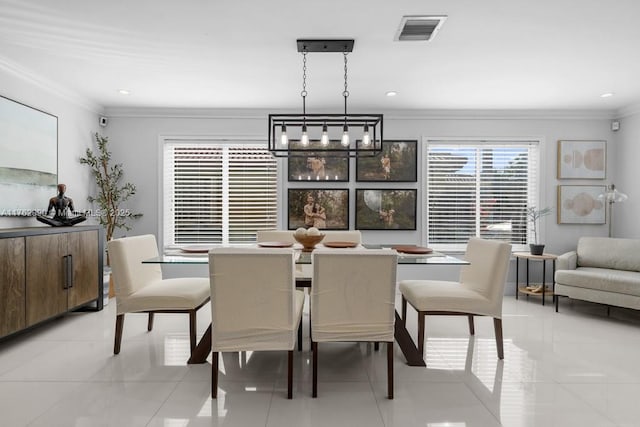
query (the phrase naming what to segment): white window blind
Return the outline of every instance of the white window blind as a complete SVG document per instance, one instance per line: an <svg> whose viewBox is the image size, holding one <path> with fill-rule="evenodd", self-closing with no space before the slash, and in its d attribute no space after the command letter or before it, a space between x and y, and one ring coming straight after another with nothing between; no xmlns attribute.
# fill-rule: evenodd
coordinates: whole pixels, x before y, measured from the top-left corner
<svg viewBox="0 0 640 427"><path fill-rule="evenodd" d="M169 248L189 244L238 244L254 242L256 229L277 228L277 161L270 155L264 143L259 144L204 141L180 141L164 140L163 161L163 214L164 246Z"/></svg>
<svg viewBox="0 0 640 427"><path fill-rule="evenodd" d="M427 140L425 181L426 193L426 206L427 244L442 250L463 250L470 237L478 237L508 241L512 244L514 250L523 250L531 239L532 233L526 214L527 206L538 206L538 173L539 141L457 141Z"/></svg>

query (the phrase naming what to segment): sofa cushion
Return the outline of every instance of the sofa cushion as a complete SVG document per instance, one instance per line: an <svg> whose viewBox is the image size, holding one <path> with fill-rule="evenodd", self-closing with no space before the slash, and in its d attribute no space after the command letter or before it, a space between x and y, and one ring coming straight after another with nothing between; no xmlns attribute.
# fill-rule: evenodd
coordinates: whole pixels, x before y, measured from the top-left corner
<svg viewBox="0 0 640 427"><path fill-rule="evenodd" d="M577 253L578 258L577 263L579 267L590 267L619 270L632 271L640 271L640 239L605 238L599 237L583 237L578 240Z"/></svg>
<svg viewBox="0 0 640 427"><path fill-rule="evenodd" d="M640 273L631 271L586 267L580 267L575 270L557 270L555 276L555 281L560 284L571 286L593 289L631 295L640 296Z"/></svg>

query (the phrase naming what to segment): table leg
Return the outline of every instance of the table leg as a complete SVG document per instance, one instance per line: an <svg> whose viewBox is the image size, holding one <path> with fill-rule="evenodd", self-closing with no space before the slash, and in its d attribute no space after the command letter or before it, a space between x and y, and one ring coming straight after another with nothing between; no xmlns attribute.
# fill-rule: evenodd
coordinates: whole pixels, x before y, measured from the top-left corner
<svg viewBox="0 0 640 427"><path fill-rule="evenodd" d="M542 278L542 304L544 307L545 303L545 299L546 281L546 260L542 260L543 267Z"/></svg>
<svg viewBox="0 0 640 427"><path fill-rule="evenodd" d="M405 357L409 366L427 366L421 354L412 339L400 317L397 311L395 311L395 326L394 337Z"/></svg>
<svg viewBox="0 0 640 427"><path fill-rule="evenodd" d="M529 258L527 258L526 261L526 288L528 291L530 286L529 275ZM528 301L529 296L528 292L526 295Z"/></svg>
<svg viewBox="0 0 640 427"><path fill-rule="evenodd" d="M556 298L555 291L555 277L556 263L556 259L553 259L552 262L552 302L555 302Z"/></svg>
<svg viewBox="0 0 640 427"><path fill-rule="evenodd" d="M519 295L519 264L520 258L516 257L516 269L515 284L516 300L518 300Z"/></svg>
<svg viewBox="0 0 640 427"><path fill-rule="evenodd" d="M426 366L424 360L403 323L399 315L396 310L395 315L395 326L394 337L405 357L409 366ZM208 356L211 350L211 324L209 326L200 340L187 363L190 364L200 364L205 363Z"/></svg>
<svg viewBox="0 0 640 427"><path fill-rule="evenodd" d="M199 342L193 352L187 363L190 364L201 364L205 363L208 356L211 351L212 345L211 338L211 332L212 326L210 324Z"/></svg>

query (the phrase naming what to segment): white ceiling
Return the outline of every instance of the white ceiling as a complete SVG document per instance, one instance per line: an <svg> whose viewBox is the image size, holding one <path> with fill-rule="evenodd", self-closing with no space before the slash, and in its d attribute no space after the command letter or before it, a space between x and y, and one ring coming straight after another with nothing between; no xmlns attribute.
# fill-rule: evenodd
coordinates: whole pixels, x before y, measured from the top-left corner
<svg viewBox="0 0 640 427"><path fill-rule="evenodd" d="M58 86L103 107L286 108L300 109L302 58L296 49L296 38L354 38L355 48L349 56L349 106L351 112L369 112L379 109L619 109L640 103L640 0L618 0L606 3L601 0L243 0L228 1L212 0L0 0L0 66L47 84ZM309 53L307 111L342 108L343 66L341 54ZM403 15L443 14L449 17L433 42L397 42L393 40ZM127 97L118 93L120 88L132 91ZM399 92L394 98L384 96L390 90ZM604 92L616 93L612 98L600 98Z"/></svg>

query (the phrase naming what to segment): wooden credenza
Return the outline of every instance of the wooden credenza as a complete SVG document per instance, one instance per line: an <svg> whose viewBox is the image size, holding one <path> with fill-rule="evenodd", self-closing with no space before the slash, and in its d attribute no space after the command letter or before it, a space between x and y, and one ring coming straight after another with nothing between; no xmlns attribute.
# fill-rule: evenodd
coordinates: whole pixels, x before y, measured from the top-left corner
<svg viewBox="0 0 640 427"><path fill-rule="evenodd" d="M73 227L40 227L0 230L0 339L61 315L69 311L89 306L95 310L102 310L103 306L102 266L104 241L102 226L75 226Z"/></svg>

